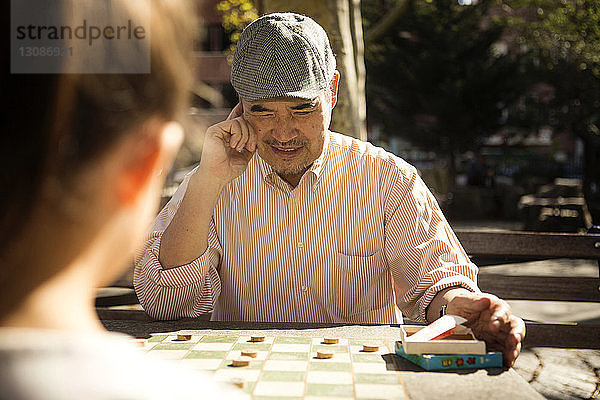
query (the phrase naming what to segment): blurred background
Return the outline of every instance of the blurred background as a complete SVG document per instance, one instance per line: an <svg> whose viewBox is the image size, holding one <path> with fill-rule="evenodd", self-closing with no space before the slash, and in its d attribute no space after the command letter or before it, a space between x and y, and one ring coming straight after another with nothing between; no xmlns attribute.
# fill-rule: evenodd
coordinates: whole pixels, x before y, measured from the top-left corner
<svg viewBox="0 0 600 400"><path fill-rule="evenodd" d="M400 156L417 167L453 226L470 227L474 226L531 231L585 232L594 224L600 224L600 0L381 0L197 0L197 11L202 24L196 54L196 66L199 82L195 89L192 119L186 143L179 157L165 192L166 200L183 176L200 158L204 128L225 118L238 99L229 82L230 58L241 29L258 16L273 11L293 11L311 16L323 26L330 36L341 74L340 99L333 116L331 130L368 140Z"/></svg>

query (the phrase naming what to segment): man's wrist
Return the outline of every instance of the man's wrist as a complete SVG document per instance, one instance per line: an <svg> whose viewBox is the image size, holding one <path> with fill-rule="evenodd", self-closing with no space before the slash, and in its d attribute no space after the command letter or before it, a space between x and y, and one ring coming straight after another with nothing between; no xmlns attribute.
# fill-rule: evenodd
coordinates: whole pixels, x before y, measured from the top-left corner
<svg viewBox="0 0 600 400"><path fill-rule="evenodd" d="M454 297L461 294L470 293L470 291L460 286L454 286L445 288L436 293L426 310L426 320L430 323L442 316L441 314L443 306L447 306L451 302Z"/></svg>
<svg viewBox="0 0 600 400"><path fill-rule="evenodd" d="M204 192L211 192L209 191L220 193L225 186L226 186L227 182L224 182L208 172L200 165L198 169L194 173L191 178L189 184L195 186L197 185L201 187Z"/></svg>

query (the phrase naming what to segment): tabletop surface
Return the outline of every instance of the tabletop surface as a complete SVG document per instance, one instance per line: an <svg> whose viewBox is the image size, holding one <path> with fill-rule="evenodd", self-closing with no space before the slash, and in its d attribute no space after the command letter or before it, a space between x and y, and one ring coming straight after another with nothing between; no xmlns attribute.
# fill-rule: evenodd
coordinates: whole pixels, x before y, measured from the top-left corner
<svg viewBox="0 0 600 400"><path fill-rule="evenodd" d="M388 382L395 384L393 394L386 395L374 386L372 394L380 398L433 399L437 398L486 399L544 399L512 369L493 368L474 370L454 370L429 372L393 354L393 344L400 338L399 326L289 323L225 322L208 321L205 317L172 321L126 320L101 320L107 330L125 333L138 338L147 339L145 346L157 353L171 352L168 358L180 358L189 363L208 363L209 361L189 361L189 359L210 358L216 363L218 358L220 367L215 364L216 374L235 374L225 371L234 352L244 347L249 337L259 335L266 337L265 344L256 348L270 351L269 355L256 362L249 368L273 369L271 364L279 363L284 370L289 369L293 360L304 360L309 364L304 379L311 380L311 368L319 368L318 362L328 360L315 360L310 351L314 352L319 345L318 338L331 337L340 338L341 342L338 350L347 354L336 354L334 360L348 363L355 389L369 389L368 385L358 386L357 382L373 376L377 371L398 376L398 381ZM359 345L364 341L381 343L380 351L373 355L359 354ZM189 343L177 343L168 333L188 330L195 335ZM363 398L356 390L353 394L342 391L347 375L339 374L340 379L332 384L339 384L340 394L349 398ZM245 391L254 392L254 398L261 398L257 394L272 383L263 384L261 379L260 386L246 386ZM259 380L258 376L250 372L243 372L247 380ZM302 349L307 343L313 343L313 348ZM272 356L288 363L273 362ZM290 389L289 398L294 398L294 390ZM305 360L303 353L297 350L305 351L308 355ZM326 396L334 395L335 391L329 391ZM289 389L295 386L284 382ZM337 361L337 367L346 368ZM291 375L284 371L280 376ZM260 371L260 378L266 374ZM331 377L338 376L331 371ZM223 353L215 353L215 348Z"/></svg>

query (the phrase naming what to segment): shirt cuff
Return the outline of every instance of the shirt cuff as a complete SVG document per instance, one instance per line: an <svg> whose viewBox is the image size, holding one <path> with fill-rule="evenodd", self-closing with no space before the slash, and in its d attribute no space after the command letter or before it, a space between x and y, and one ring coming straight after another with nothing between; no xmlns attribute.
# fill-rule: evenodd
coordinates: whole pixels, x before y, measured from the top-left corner
<svg viewBox="0 0 600 400"><path fill-rule="evenodd" d="M173 268L165 269L160 265L161 270L157 277L158 278L154 283L160 286L174 288L179 287L184 287L192 285L196 285L205 281L211 265L217 265L219 257L217 252L214 248L208 247L202 255L188 263ZM152 258L159 259L159 252L162 236L159 236L148 250L153 254Z"/></svg>
<svg viewBox="0 0 600 400"><path fill-rule="evenodd" d="M451 287L460 287L475 293L481 293L481 291L478 287L476 282L465 276L452 276L440 280L427 289L425 293L419 301L418 307L419 311L419 316L422 321L427 321L426 315L427 309L431 302L438 292Z"/></svg>

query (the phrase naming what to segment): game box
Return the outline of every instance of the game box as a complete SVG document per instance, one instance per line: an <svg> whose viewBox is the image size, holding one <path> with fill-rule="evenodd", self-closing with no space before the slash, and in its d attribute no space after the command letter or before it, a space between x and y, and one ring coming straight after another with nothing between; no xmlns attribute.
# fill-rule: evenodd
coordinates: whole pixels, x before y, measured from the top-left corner
<svg viewBox="0 0 600 400"><path fill-rule="evenodd" d="M414 325L401 325L401 341L404 353L409 354L473 354L482 355L486 354L486 349L485 342L477 340L470 329L461 325L455 326L450 330L445 331L444 335L432 340L421 341L419 340L413 340L413 335L420 331L429 327Z"/></svg>
<svg viewBox="0 0 600 400"><path fill-rule="evenodd" d="M401 325L401 341L397 341L395 345L395 353L427 370L460 369L502 367L502 354L495 352L486 352L486 344L475 337L471 329L451 322L448 326L436 329L433 324L428 327L413 325ZM430 329L429 335L415 335L424 329ZM419 340L423 337L434 338L430 340ZM445 321L441 321L443 326Z"/></svg>
<svg viewBox="0 0 600 400"><path fill-rule="evenodd" d="M405 353L402 343L398 341L395 347L396 354L427 370L465 369L482 368L502 367L502 354L498 352L490 352L483 354L409 354Z"/></svg>

